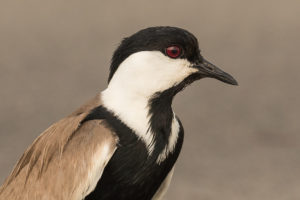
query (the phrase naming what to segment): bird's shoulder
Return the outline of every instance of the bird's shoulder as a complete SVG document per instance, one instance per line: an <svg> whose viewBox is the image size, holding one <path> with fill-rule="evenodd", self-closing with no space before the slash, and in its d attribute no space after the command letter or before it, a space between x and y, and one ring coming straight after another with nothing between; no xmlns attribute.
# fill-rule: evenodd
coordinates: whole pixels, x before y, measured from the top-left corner
<svg viewBox="0 0 300 200"><path fill-rule="evenodd" d="M101 175L104 168L117 147L118 138L111 129L107 128L105 120L91 120L81 123L88 114L95 108L101 105L100 95L98 95L82 106L70 115L53 124L47 129L29 146L16 165L8 178L0 189L0 198L13 199L21 199L23 195L39 197L41 200L44 195L52 195L54 199L76 199L93 189Z"/></svg>

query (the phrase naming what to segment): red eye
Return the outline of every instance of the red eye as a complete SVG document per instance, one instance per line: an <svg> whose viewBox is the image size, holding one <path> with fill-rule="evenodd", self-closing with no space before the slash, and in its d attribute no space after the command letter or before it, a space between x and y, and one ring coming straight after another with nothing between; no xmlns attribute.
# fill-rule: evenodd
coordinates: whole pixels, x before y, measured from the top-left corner
<svg viewBox="0 0 300 200"><path fill-rule="evenodd" d="M167 55L171 58L178 58L181 54L181 48L178 46L177 46L173 45L175 46L170 46L165 49L167 50L165 50Z"/></svg>

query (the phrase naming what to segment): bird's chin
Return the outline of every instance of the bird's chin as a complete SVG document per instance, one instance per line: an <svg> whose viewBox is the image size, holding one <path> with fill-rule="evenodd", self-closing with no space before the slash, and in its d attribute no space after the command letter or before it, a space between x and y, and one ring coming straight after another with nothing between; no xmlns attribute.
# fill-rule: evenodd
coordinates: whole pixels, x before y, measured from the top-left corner
<svg viewBox="0 0 300 200"><path fill-rule="evenodd" d="M169 105L170 107L174 96L181 91L186 87L195 81L201 79L202 77L202 75L198 73L193 73L187 77L182 81L163 91L156 92L156 93L152 95L151 99L149 100L150 104L150 105L154 103L152 102L164 102L164 105Z"/></svg>
<svg viewBox="0 0 300 200"><path fill-rule="evenodd" d="M197 73L194 73L185 78L182 82L182 84L185 84L186 86L189 85L194 82L203 78L204 78L202 74L195 72Z"/></svg>
<svg viewBox="0 0 300 200"><path fill-rule="evenodd" d="M192 74L187 77L182 81L178 84L177 83L174 87L173 85L174 95L181 91L186 87L196 81L202 78L205 78L199 73L194 73Z"/></svg>

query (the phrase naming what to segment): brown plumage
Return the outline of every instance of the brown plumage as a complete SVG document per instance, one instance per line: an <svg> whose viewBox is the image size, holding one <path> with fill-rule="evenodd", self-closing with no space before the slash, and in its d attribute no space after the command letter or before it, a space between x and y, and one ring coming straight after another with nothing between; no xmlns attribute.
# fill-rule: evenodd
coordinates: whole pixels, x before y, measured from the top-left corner
<svg viewBox="0 0 300 200"><path fill-rule="evenodd" d="M237 85L236 81L232 76L205 60L200 54L197 39L188 31L174 27L152 27L142 30L123 40L113 55L111 66L108 87L101 94L102 104L99 95L70 115L51 126L39 136L25 152L4 184L0 189L0 200L63 200L102 199L131 199L138 200L161 199L171 180L174 165L179 155L183 142L184 132L180 121L173 111L172 106L172 100L177 93L196 80L206 77L215 78L229 84Z"/></svg>
<svg viewBox="0 0 300 200"><path fill-rule="evenodd" d="M100 95L97 96L70 115L55 123L42 133L24 153L14 168L12 172L0 189L0 200L21 200L43 199L47 200L82 199L94 188L103 171L106 164L112 155L116 148L117 138L113 132L105 126L105 121L101 120L95 120L89 121L80 126L80 123L89 112L91 110L101 104ZM101 160L101 163L95 163ZM97 161L94 160L96 155ZM98 178L96 181L92 179Z"/></svg>

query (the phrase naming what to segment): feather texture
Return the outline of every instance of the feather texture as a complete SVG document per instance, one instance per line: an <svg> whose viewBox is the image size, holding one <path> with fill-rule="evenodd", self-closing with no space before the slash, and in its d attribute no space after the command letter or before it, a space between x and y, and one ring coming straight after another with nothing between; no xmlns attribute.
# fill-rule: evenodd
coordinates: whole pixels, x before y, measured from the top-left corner
<svg viewBox="0 0 300 200"><path fill-rule="evenodd" d="M116 148L117 138L111 130L105 127L103 120L92 120L81 125L80 123L89 112L95 107L101 105L99 94L96 97L86 104L70 115L54 124L42 133L24 153L18 162L10 175L0 189L0 200L16 200L20 199L25 200L38 200L42 199L49 200L59 200L68 199L81 200L94 189L106 165Z"/></svg>

